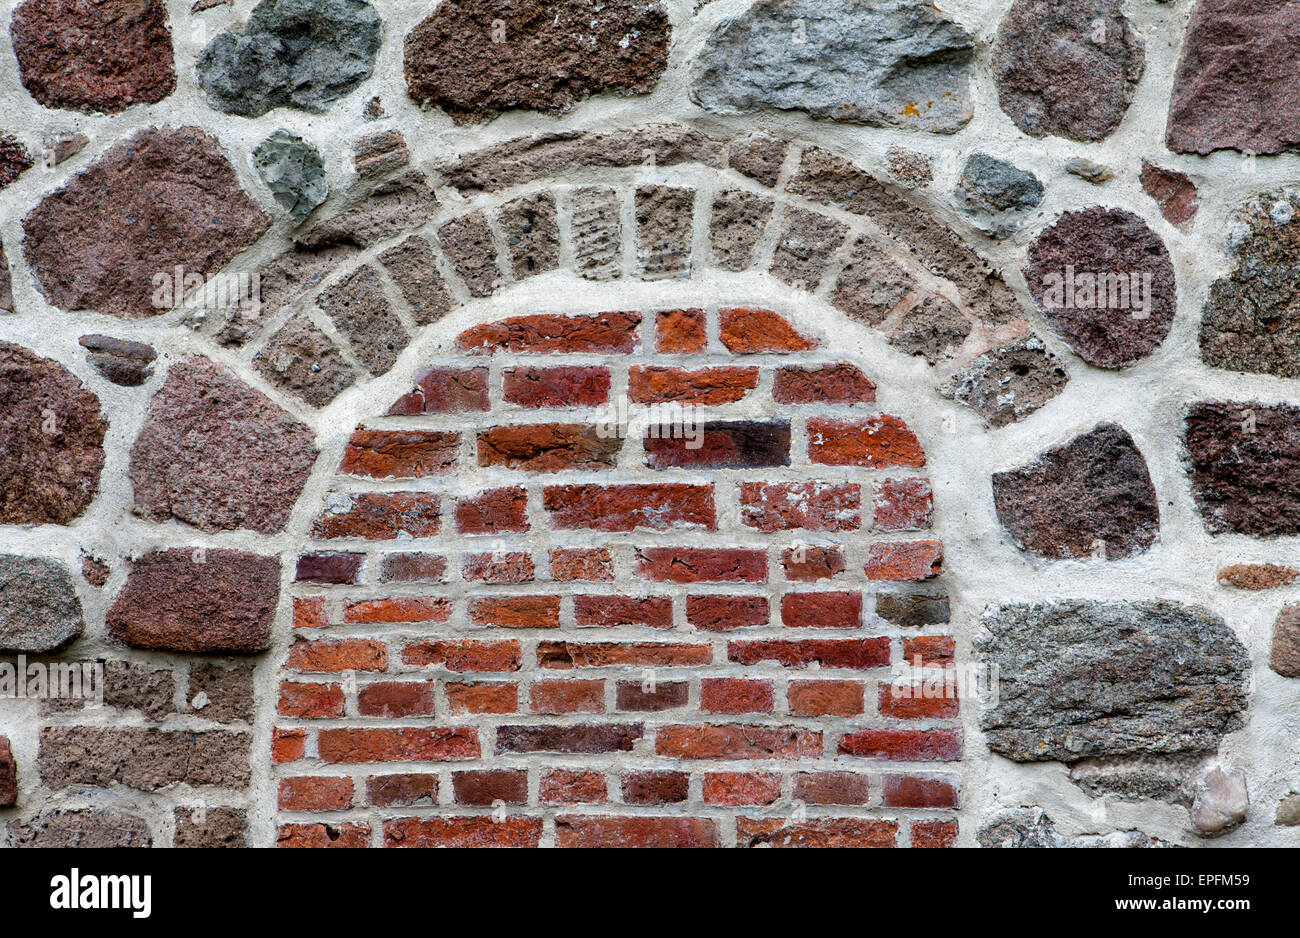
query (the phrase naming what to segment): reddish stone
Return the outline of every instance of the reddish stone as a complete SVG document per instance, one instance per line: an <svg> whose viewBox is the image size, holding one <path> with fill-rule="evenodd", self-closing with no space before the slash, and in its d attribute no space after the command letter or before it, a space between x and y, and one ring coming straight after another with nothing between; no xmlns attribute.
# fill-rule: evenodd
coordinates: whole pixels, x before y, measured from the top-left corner
<svg viewBox="0 0 1300 938"><path fill-rule="evenodd" d="M787 580L799 582L814 582L833 578L847 569L842 551L837 548L821 548L799 547L785 550L782 555L782 564Z"/></svg>
<svg viewBox="0 0 1300 938"><path fill-rule="evenodd" d="M577 680L573 681L544 681L533 684L530 689L529 704L532 712L551 714L580 713L603 713L605 709L605 682L600 680Z"/></svg>
<svg viewBox="0 0 1300 938"><path fill-rule="evenodd" d="M920 541L916 542L890 542L871 545L865 571L870 580L903 582L927 580L938 576L941 571L943 556L942 543L935 541Z"/></svg>
<svg viewBox="0 0 1300 938"><path fill-rule="evenodd" d="M465 369L443 368L432 368L416 378L416 388L399 398L387 413L393 416L413 415L425 413L453 413L484 412L490 409L488 389L488 368Z"/></svg>
<svg viewBox="0 0 1300 938"><path fill-rule="evenodd" d="M555 472L577 469L611 469L624 441L616 437L602 437L596 428L578 424L531 424L497 427L479 433L477 439L478 465L483 466L502 466L513 469L536 472Z"/></svg>
<svg viewBox="0 0 1300 938"><path fill-rule="evenodd" d="M34 165L32 158L20 140L8 133L0 133L0 191L8 186ZM12 297L11 292L4 303L4 308L12 310ZM6 259L4 277L8 278L8 267ZM5 284L6 291L10 290L10 284Z"/></svg>
<svg viewBox="0 0 1300 938"><path fill-rule="evenodd" d="M469 609L469 620L476 625L531 629L540 628L559 628L559 596L509 596L471 599Z"/></svg>
<svg viewBox="0 0 1300 938"><path fill-rule="evenodd" d="M663 484L659 485L629 485L604 487L595 485L551 486L544 489L544 506L555 529L586 528L610 532L626 532L641 528L660 530L695 527L712 531L717 524L712 485Z"/></svg>
<svg viewBox="0 0 1300 938"><path fill-rule="evenodd" d="M1293 678L1300 678L1300 606L1290 605L1283 608L1274 625L1271 649L1270 666L1274 672L1284 677Z"/></svg>
<svg viewBox="0 0 1300 938"><path fill-rule="evenodd" d="M830 593L789 593L783 596L781 606L782 621L785 626L795 628L860 628L862 624L862 595L858 592L834 592Z"/></svg>
<svg viewBox="0 0 1300 938"><path fill-rule="evenodd" d="M772 682L730 678L706 678L701 681L700 704L701 711L707 713L771 713L774 707L774 695Z"/></svg>
<svg viewBox="0 0 1300 938"><path fill-rule="evenodd" d="M629 396L632 402L643 404L674 402L699 406L713 406L741 401L757 386L758 369L751 367L717 367L693 371L678 368L637 366L629 370Z"/></svg>
<svg viewBox="0 0 1300 938"><path fill-rule="evenodd" d="M325 584L341 584L357 582L364 555L357 553L320 552L301 555L298 559L295 576L296 582L307 582Z"/></svg>
<svg viewBox="0 0 1300 938"><path fill-rule="evenodd" d="M491 770L453 772L452 780L454 799L457 804L470 806L489 807L498 803L511 804L526 804L528 795L527 772L523 770L495 769Z"/></svg>
<svg viewBox="0 0 1300 938"><path fill-rule="evenodd" d="M884 415L879 417L858 421L846 421L823 418L809 418L808 423L808 456L813 463L840 466L860 466L868 468L890 468L895 467L920 468L925 465L926 458L918 438L900 418Z"/></svg>
<svg viewBox="0 0 1300 938"><path fill-rule="evenodd" d="M543 826L540 818L507 818L503 820L484 816L435 818L410 817L386 821L383 826L385 847L397 848L534 848L539 845Z"/></svg>
<svg viewBox="0 0 1300 938"><path fill-rule="evenodd" d="M531 408L595 407L605 404L608 399L611 382L609 369L602 367L575 367L542 368L532 367L507 369L504 373L504 398L508 402Z"/></svg>
<svg viewBox="0 0 1300 938"><path fill-rule="evenodd" d="M742 523L765 532L796 529L820 531L848 531L860 528L861 495L859 486L854 484L836 485L819 482L795 483L771 483L747 482L742 484L740 499Z"/></svg>
<svg viewBox="0 0 1300 938"><path fill-rule="evenodd" d="M1163 216L1171 224L1182 229L1188 228L1199 208L1199 198L1196 186L1185 173L1160 167L1144 161L1140 176L1140 181L1145 192L1159 204Z"/></svg>
<svg viewBox="0 0 1300 938"><path fill-rule="evenodd" d="M728 646L728 659L742 664L751 665L770 660L775 661L784 667L803 669L816 662L823 668L841 668L865 670L886 666L890 660L890 641L886 638L866 639L825 639L733 641Z"/></svg>
<svg viewBox="0 0 1300 938"><path fill-rule="evenodd" d="M17 803L18 790L17 765L13 755L9 739L5 737L0 737L0 809L14 807Z"/></svg>
<svg viewBox="0 0 1300 938"><path fill-rule="evenodd" d="M1270 564L1255 564L1251 565L1233 565L1220 570L1217 576L1217 582L1245 590L1264 590L1290 585L1300 576L1300 571L1294 568Z"/></svg>
<svg viewBox="0 0 1300 938"><path fill-rule="evenodd" d="M459 449L459 435L453 432L421 431L384 431L370 430L363 426L357 428L346 447L339 468L341 474L380 479L399 478L417 478L444 474L454 469Z"/></svg>
<svg viewBox="0 0 1300 938"><path fill-rule="evenodd" d="M551 579L563 582L583 581L590 582L609 582L615 579L612 560L609 550L605 548L557 548L549 552Z"/></svg>
<svg viewBox="0 0 1300 938"><path fill-rule="evenodd" d="M539 788L539 797L542 804L555 805L598 804L605 803L607 799L607 790L605 778L600 772L572 770L557 770L543 774Z"/></svg>
<svg viewBox="0 0 1300 938"><path fill-rule="evenodd" d="M781 316L768 310L735 308L720 310L720 335L722 343L732 352L742 354L801 351L816 348L818 343L801 335Z"/></svg>
<svg viewBox="0 0 1300 938"><path fill-rule="evenodd" d="M539 315L518 317L473 328L461 334L457 340L458 347L468 352L493 354L498 351L517 353L630 353L640 344L637 329L641 321L641 314L633 312L610 312L587 316Z"/></svg>
<svg viewBox="0 0 1300 938"><path fill-rule="evenodd" d="M634 805L658 805L684 802L688 799L690 777L687 773L666 771L646 771L625 775L622 780L622 794L624 803Z"/></svg>
<svg viewBox="0 0 1300 938"><path fill-rule="evenodd" d="M703 782L703 795L706 804L727 806L768 805L778 800L781 792L781 776L733 772L706 773Z"/></svg>
<svg viewBox="0 0 1300 938"><path fill-rule="evenodd" d="M834 364L814 367L787 366L778 370L775 376L773 392L774 400L781 404L844 404L873 403L876 398L876 385L855 366L847 364Z"/></svg>
<svg viewBox="0 0 1300 938"><path fill-rule="evenodd" d="M705 351L707 344L706 321L704 312L699 309L665 310L656 314L657 351L667 354L691 354Z"/></svg>
<svg viewBox="0 0 1300 938"><path fill-rule="evenodd" d="M1285 404L1269 405L1258 402L1210 401L1193 404L1186 415L1184 443L1190 459L1189 472L1196 504L1211 534L1237 533L1257 537L1290 536L1300 532L1300 408ZM1144 530L1149 531L1158 523L1150 515L1156 510L1153 504L1145 516Z"/></svg>

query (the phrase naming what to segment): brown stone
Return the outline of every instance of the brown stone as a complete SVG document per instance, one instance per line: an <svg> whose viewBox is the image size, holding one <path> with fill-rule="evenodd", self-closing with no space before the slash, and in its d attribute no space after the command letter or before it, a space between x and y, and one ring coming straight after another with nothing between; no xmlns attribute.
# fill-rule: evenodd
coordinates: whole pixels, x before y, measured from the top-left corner
<svg viewBox="0 0 1300 938"><path fill-rule="evenodd" d="M180 782L194 787L211 785L237 789L246 789L250 776L249 762L251 738L248 734L220 731L198 732L132 728L51 727L42 730L37 760L42 782L53 789L86 786L107 787L115 783L144 791L156 791Z"/></svg>
<svg viewBox="0 0 1300 938"><path fill-rule="evenodd" d="M390 370L410 340L384 293L383 286L375 269L368 265L356 270L322 293L318 301L321 310L329 316L338 330L348 339L356 356L373 375L383 374Z"/></svg>
<svg viewBox="0 0 1300 938"><path fill-rule="evenodd" d="M0 809L14 807L17 803L18 790L17 767L12 751L9 739L5 737L0 737Z"/></svg>
<svg viewBox="0 0 1300 938"><path fill-rule="evenodd" d="M104 459L102 447L108 424L102 416L98 399L61 366L19 346L0 342L0 524L67 524L85 511L95 496Z"/></svg>
<svg viewBox="0 0 1300 938"><path fill-rule="evenodd" d="M230 668L214 664L196 663L191 665L189 676L188 697L190 708L202 718L222 723L237 722L251 722L254 716L253 671L249 666Z"/></svg>
<svg viewBox="0 0 1300 938"><path fill-rule="evenodd" d="M438 263L428 242L417 236L411 236L397 246L389 249L380 255L380 260L398 286L410 309L412 316L418 325L427 325L440 319L450 311L452 303L443 279L438 270Z"/></svg>
<svg viewBox="0 0 1300 938"><path fill-rule="evenodd" d="M544 192L513 200L502 207L497 219L498 226L511 254L511 268L518 281L559 267L559 232L555 199L551 193Z"/></svg>
<svg viewBox="0 0 1300 938"><path fill-rule="evenodd" d="M110 149L98 162L43 199L24 219L24 251L41 291L49 302L66 310L86 310L129 318L153 317L168 311L166 301L155 305L156 275L175 279L175 269L206 277L222 268L266 231L270 217L244 192L218 140L196 127L146 129ZM172 296L170 305L179 305L180 297Z"/></svg>
<svg viewBox="0 0 1300 938"><path fill-rule="evenodd" d="M254 366L266 379L315 407L324 407L355 383L357 372L347 361L335 343L304 314L297 314L273 335L254 360Z"/></svg>
<svg viewBox="0 0 1300 938"><path fill-rule="evenodd" d="M379 175L403 167L409 163L409 150L402 134L396 130L388 130L368 135L358 140L353 149L354 165L358 173L363 176Z"/></svg>
<svg viewBox="0 0 1300 938"><path fill-rule="evenodd" d="M152 837L145 821L137 817L110 811L79 810L75 811L56 811L43 814L24 825L14 822L9 824L9 846L22 848L146 848L152 846Z"/></svg>
<svg viewBox="0 0 1300 938"><path fill-rule="evenodd" d="M1163 216L1171 224L1182 229L1190 227L1200 205L1196 186L1185 173L1159 167L1149 162L1144 162L1140 176L1140 181L1145 192L1159 204Z"/></svg>
<svg viewBox="0 0 1300 938"><path fill-rule="evenodd" d="M248 528L265 535L282 531L318 455L311 431L260 393L248 387L229 370L206 359L192 359L173 366L162 389L156 395L131 453L130 476L134 488L136 513L158 523L175 518L205 531Z"/></svg>
<svg viewBox="0 0 1300 938"><path fill-rule="evenodd" d="M205 807L201 809L178 808L174 811L175 833L172 845L177 848L242 848L247 846L247 812L242 809L223 807Z"/></svg>
<svg viewBox="0 0 1300 938"><path fill-rule="evenodd" d="M717 194L713 201L710 237L715 264L726 270L739 271L747 269L752 262L754 249L762 236L776 204L772 200L741 190L731 190Z"/></svg>
<svg viewBox="0 0 1300 938"><path fill-rule="evenodd" d="M1290 605L1283 609L1274 625L1270 661L1271 670L1284 677L1293 678L1300 677L1300 606Z"/></svg>
<svg viewBox="0 0 1300 938"><path fill-rule="evenodd" d="M562 111L595 93L645 94L651 91L667 65L670 30L667 13L661 5L643 0L525 0L505 6L488 0L445 0L405 38L405 71L409 95L418 102L440 106L459 123L481 121L506 110L523 109L550 113Z"/></svg>
<svg viewBox="0 0 1300 938"><path fill-rule="evenodd" d="M110 382L125 387L135 387L144 383L153 373L151 364L157 357L157 352L147 344L96 334L82 336L78 343L87 350L87 358L91 365Z"/></svg>
<svg viewBox="0 0 1300 938"><path fill-rule="evenodd" d="M497 255L493 235L484 213L476 212L450 221L440 227L437 234L439 242L470 294L475 297L489 297L502 283L501 273L497 265Z"/></svg>
<svg viewBox="0 0 1300 938"><path fill-rule="evenodd" d="M135 563L105 622L111 635L134 648L201 653L255 654L269 647L272 621L279 597L280 563L276 557L263 557L239 551L197 548L169 550L150 554Z"/></svg>
<svg viewBox="0 0 1300 938"><path fill-rule="evenodd" d="M695 194L694 190L664 186L644 186L637 188L635 196L635 213L637 225L637 256L644 280L690 276Z"/></svg>
<svg viewBox="0 0 1300 938"><path fill-rule="evenodd" d="M621 205L619 195L615 190L602 187L588 187L574 191L570 198L572 205L572 235L575 269L586 279L598 281L614 279L621 275L622 249Z"/></svg>
<svg viewBox="0 0 1300 938"><path fill-rule="evenodd" d="M34 165L32 158L26 147L16 137L8 133L0 133L0 190L6 187Z"/></svg>
<svg viewBox="0 0 1300 938"><path fill-rule="evenodd" d="M410 172L379 183L348 208L314 226L307 232L295 238L295 245L299 250L314 251L342 247L366 247L406 231L421 227L430 219L437 206L437 199L422 175L417 172Z"/></svg>
<svg viewBox="0 0 1300 938"><path fill-rule="evenodd" d="M1229 566L1219 571L1217 577L1218 582L1238 589L1255 591L1271 589L1289 585L1300 576L1300 570L1289 567L1271 564L1243 564Z"/></svg>
<svg viewBox="0 0 1300 938"><path fill-rule="evenodd" d="M138 103L155 103L169 96L176 87L171 35L168 29L166 4L160 0L27 0L14 12L11 35L23 85L34 98L45 107L114 114Z"/></svg>

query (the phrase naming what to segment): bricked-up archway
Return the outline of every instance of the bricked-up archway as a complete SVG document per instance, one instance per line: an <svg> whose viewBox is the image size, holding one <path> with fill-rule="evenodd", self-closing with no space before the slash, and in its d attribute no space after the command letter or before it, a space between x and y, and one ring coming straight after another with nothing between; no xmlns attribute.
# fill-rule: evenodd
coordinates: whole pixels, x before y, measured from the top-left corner
<svg viewBox="0 0 1300 938"><path fill-rule="evenodd" d="M891 665L920 656L928 665L952 662L940 543L928 536L933 506L921 443L901 418L880 412L870 371L837 356L833 341L765 309L722 308L521 315L469 328L421 372L415 388L357 428L315 522L293 586L294 634L282 667L273 755L281 845L950 845L955 838L961 736L956 699L898 699L888 692ZM619 401L631 409L669 403L697 407L703 435L696 440L612 436L600 423Z"/></svg>

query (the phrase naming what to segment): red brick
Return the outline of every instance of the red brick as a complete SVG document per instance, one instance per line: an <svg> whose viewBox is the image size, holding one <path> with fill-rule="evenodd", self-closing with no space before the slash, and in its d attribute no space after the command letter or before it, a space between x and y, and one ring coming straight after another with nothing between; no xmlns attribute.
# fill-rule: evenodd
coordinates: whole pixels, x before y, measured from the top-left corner
<svg viewBox="0 0 1300 938"><path fill-rule="evenodd" d="M624 441L616 436L602 437L596 427L579 424L546 423L500 426L479 433L477 437L478 466L487 467L499 466L528 472L551 473L572 470L611 470Z"/></svg>
<svg viewBox="0 0 1300 938"><path fill-rule="evenodd" d="M542 725L536 726L504 725L497 727L496 754L549 752L575 754L631 752L636 741L644 735L643 724L612 724Z"/></svg>
<svg viewBox="0 0 1300 938"><path fill-rule="evenodd" d="M952 636L921 636L903 640L903 657L906 664L915 665L918 658L922 667L951 665L955 657L955 644Z"/></svg>
<svg viewBox="0 0 1300 938"><path fill-rule="evenodd" d="M914 542L890 542L871 544L865 571L869 579L877 581L902 582L922 581L934 578L941 573L943 557L942 543L935 541L918 541Z"/></svg>
<svg viewBox="0 0 1300 938"><path fill-rule="evenodd" d="M521 646L517 641L446 641L434 640L409 644L403 648L402 659L405 664L419 667L435 665L441 665L452 671L463 672L512 672L520 669Z"/></svg>
<svg viewBox="0 0 1300 938"><path fill-rule="evenodd" d="M280 693L277 710L281 715L309 719L339 717L344 715L344 695L340 686L333 684L281 682L279 686Z"/></svg>
<svg viewBox="0 0 1300 938"><path fill-rule="evenodd" d="M436 818L418 817L400 818L384 822L383 829L385 847L396 848L533 848L538 847L542 834L542 820L533 818L509 818L498 820L493 817L473 816Z"/></svg>
<svg viewBox="0 0 1300 938"><path fill-rule="evenodd" d="M454 469L459 449L459 435L451 432L421 431L380 431L359 427L347 445L339 469L341 474L379 479L398 478L418 478L445 474Z"/></svg>
<svg viewBox="0 0 1300 938"><path fill-rule="evenodd" d="M345 512L328 508L312 523L311 538L319 540L349 538L372 540L391 540L404 533L414 538L432 537L440 532L440 508L438 495L416 493L352 493L332 498L346 497L350 506Z"/></svg>
<svg viewBox="0 0 1300 938"><path fill-rule="evenodd" d="M557 548L549 552L551 579L561 582L609 582L615 580L612 560L609 550L605 548Z"/></svg>
<svg viewBox="0 0 1300 938"><path fill-rule="evenodd" d="M689 793L689 775L684 772L660 771L644 771L624 775L621 781L622 799L624 803L632 805L656 805L685 802Z"/></svg>
<svg viewBox="0 0 1300 938"><path fill-rule="evenodd" d="M919 468L925 465L926 457L917 438L903 421L896 417L885 415L862 420L848 421L824 418L810 418L807 423L809 460L813 463L840 466L858 466L875 469L896 467Z"/></svg>
<svg viewBox="0 0 1300 938"><path fill-rule="evenodd" d="M778 800L781 792L781 779L780 775L731 772L705 773L703 784L703 795L706 804L728 806L769 805Z"/></svg>
<svg viewBox="0 0 1300 938"><path fill-rule="evenodd" d="M639 682L621 681L616 685L617 707L620 711L643 712L661 712L686 706L689 695L689 686L682 682L656 682L652 684Z"/></svg>
<svg viewBox="0 0 1300 938"><path fill-rule="evenodd" d="M406 807L422 804L436 805L438 801L439 780L437 775L416 773L370 776L367 780L367 798L370 804L380 807Z"/></svg>
<svg viewBox="0 0 1300 938"><path fill-rule="evenodd" d="M788 420L733 420L705 422L697 427L698 435L675 431L647 437L643 444L646 455L646 465L655 469L751 469L790 466L791 427Z"/></svg>
<svg viewBox="0 0 1300 938"><path fill-rule="evenodd" d="M435 684L431 682L382 682L363 685L358 692L358 711L361 716L396 718L433 715L435 708Z"/></svg>
<svg viewBox="0 0 1300 938"><path fill-rule="evenodd" d="M272 739L272 763L277 765L295 761L304 758L307 735L306 730L274 728Z"/></svg>
<svg viewBox="0 0 1300 938"><path fill-rule="evenodd" d="M774 399L777 403L790 405L815 404L847 405L873 403L876 398L876 385L855 366L848 364L830 364L814 367L787 366L779 369L774 377Z"/></svg>
<svg viewBox="0 0 1300 938"><path fill-rule="evenodd" d="M530 707L533 712L551 714L582 713L603 713L605 709L604 680L575 680L571 681L544 681L533 684L530 689Z"/></svg>
<svg viewBox="0 0 1300 938"><path fill-rule="evenodd" d="M716 519L713 487L709 485L666 484L662 485L627 485L606 487L593 485L550 486L544 490L544 507L550 514L552 526L557 529L588 529L611 532L628 532L640 528L659 530L681 528L716 529Z"/></svg>
<svg viewBox="0 0 1300 938"><path fill-rule="evenodd" d="M737 402L743 399L757 386L758 369L754 367L717 367L695 370L656 366L637 366L630 369L628 391L630 401L640 404L652 404L674 402L699 406L713 406Z"/></svg>
<svg viewBox="0 0 1300 938"><path fill-rule="evenodd" d="M559 627L560 596L502 596L498 597L487 597L471 600L469 612L470 619L475 625L530 629Z"/></svg>
<svg viewBox="0 0 1300 938"><path fill-rule="evenodd" d="M822 733L793 726L687 725L669 725L660 727L656 735L656 751L659 756L682 759L783 759L820 758L822 754Z"/></svg>
<svg viewBox="0 0 1300 938"><path fill-rule="evenodd" d="M712 595L688 596L686 604L687 621L696 628L707 631L719 631L766 625L770 617L768 599L763 596L724 596Z"/></svg>
<svg viewBox="0 0 1300 938"><path fill-rule="evenodd" d="M417 378L414 389L397 400L387 414L397 416L405 415L483 412L490 410L488 387L488 368L461 369L440 367L429 369Z"/></svg>
<svg viewBox="0 0 1300 938"><path fill-rule="evenodd" d="M924 692L926 687L907 684L899 685L899 692L895 693L895 684L881 683L878 688L879 710L883 716L898 719L952 719L959 715L959 700L956 695L956 683L943 683L934 688L944 696L927 696Z"/></svg>
<svg viewBox="0 0 1300 938"><path fill-rule="evenodd" d="M383 554L380 559L380 582L440 582L444 580L447 568L447 560L444 556L417 552Z"/></svg>
<svg viewBox="0 0 1300 938"><path fill-rule="evenodd" d="M492 552L488 553L467 554L463 559L462 578L468 582L483 582L497 584L509 584L531 582L535 579L535 570L532 558L529 554L520 552Z"/></svg>
<svg viewBox="0 0 1300 938"><path fill-rule="evenodd" d="M527 771L522 770L494 769L490 770L461 771L453 773L452 782L455 803L462 805L482 807L491 806L498 802L514 805L526 804L528 795Z"/></svg>
<svg viewBox="0 0 1300 938"><path fill-rule="evenodd" d="M294 777L280 780L278 792L278 805L281 810L296 811L333 811L346 810L352 807L353 793L353 781L348 778L314 777Z"/></svg>
<svg viewBox="0 0 1300 938"><path fill-rule="evenodd" d="M838 485L820 482L792 483L747 482L742 485L740 499L742 523L765 532L799 529L836 532L857 530L861 525L861 494L859 485L849 484Z"/></svg>
<svg viewBox="0 0 1300 938"><path fill-rule="evenodd" d="M906 531L927 529L932 525L933 505L933 491L928 479L920 478L889 479L875 484L873 497L874 511L873 529L885 531Z"/></svg>
<svg viewBox="0 0 1300 938"><path fill-rule="evenodd" d="M720 336L723 343L731 352L739 353L786 352L808 350L818 347L816 342L801 335L781 316L766 309L733 308L720 310Z"/></svg>
<svg viewBox="0 0 1300 938"><path fill-rule="evenodd" d="M797 848L888 848L896 846L898 822L857 818L823 818L788 824L779 819L761 819L737 818L737 838L740 845L748 847Z"/></svg>
<svg viewBox="0 0 1300 938"><path fill-rule="evenodd" d="M556 846L563 848L714 848L721 846L716 821L700 818L660 817L615 817L561 816L556 818Z"/></svg>
<svg viewBox="0 0 1300 938"><path fill-rule="evenodd" d="M706 318L704 312L700 309L660 311L656 314L657 351L667 354L690 354L704 352L707 345Z"/></svg>
<svg viewBox="0 0 1300 938"><path fill-rule="evenodd" d="M318 824L287 824L279 826L277 834L277 848L350 848L354 849L365 848L369 845L370 826L362 823L345 823L337 825Z"/></svg>
<svg viewBox="0 0 1300 938"><path fill-rule="evenodd" d="M491 534L529 531L529 524L527 518L527 494L523 488L508 487L486 491L475 497L457 500L456 513L457 532L461 534Z"/></svg>
<svg viewBox="0 0 1300 938"><path fill-rule="evenodd" d="M373 600L348 603L344 610L344 622L352 624L447 622L451 618L452 602L443 598L429 597Z"/></svg>
<svg viewBox="0 0 1300 938"><path fill-rule="evenodd" d="M794 799L808 804L821 805L862 805L869 802L869 785L868 776L845 772L825 772L823 773L800 773L795 777Z"/></svg>
<svg viewBox="0 0 1300 938"><path fill-rule="evenodd" d="M636 575L659 582L689 583L706 582L740 582L761 583L767 581L767 555L760 550L689 548L643 548L637 550Z"/></svg>
<svg viewBox="0 0 1300 938"><path fill-rule="evenodd" d="M954 761L960 759L962 746L960 731L952 730L928 731L900 730L867 730L856 733L847 734L840 740L838 750L840 755L856 756L901 761Z"/></svg>
<svg viewBox="0 0 1300 938"><path fill-rule="evenodd" d="M519 353L630 353L640 344L637 329L641 321L640 313L633 312L606 312L587 316L539 315L516 317L472 328L461 334L457 340L459 347L472 353L493 353L500 351Z"/></svg>
<svg viewBox="0 0 1300 938"><path fill-rule="evenodd" d="M481 754L477 731L472 728L423 728L323 729L319 732L318 746L321 760L327 763L359 763L401 761L441 761L479 758Z"/></svg>
<svg viewBox="0 0 1300 938"><path fill-rule="evenodd" d="M336 641L296 641L290 647L286 667L290 670L304 672L335 672L351 670L366 671L382 671L387 669L387 650L383 642L361 639L345 639Z"/></svg>
<svg viewBox="0 0 1300 938"><path fill-rule="evenodd" d="M573 770L556 770L543 774L538 791L541 803L551 805L602 804L607 801L607 789L605 777L601 772Z"/></svg>
<svg viewBox="0 0 1300 938"><path fill-rule="evenodd" d="M883 778L883 806L890 808L955 808L959 807L956 780L948 777L936 778L890 775Z"/></svg>
<svg viewBox="0 0 1300 938"><path fill-rule="evenodd" d="M506 401L528 408L592 407L607 404L611 382L610 369L602 367L562 367L548 368L522 367L507 369L504 373L504 397Z"/></svg>
<svg viewBox="0 0 1300 938"><path fill-rule="evenodd" d="M782 565L787 580L797 582L813 582L832 579L847 569L842 551L837 548L819 548L802 546L785 550L782 555Z"/></svg>
<svg viewBox="0 0 1300 938"><path fill-rule="evenodd" d="M322 584L352 584L357 582L364 557L361 553L317 552L303 554L298 559L295 576L295 581Z"/></svg>
<svg viewBox="0 0 1300 938"><path fill-rule="evenodd" d="M913 823L911 829L911 843L913 848L949 848L955 845L958 832L958 825L956 821L926 821Z"/></svg>
<svg viewBox="0 0 1300 938"><path fill-rule="evenodd" d="M712 662L712 646L701 644L640 642L636 643L586 643L545 641L538 644L537 659L540 667L551 669L569 669L577 667L636 666L646 667L671 667L707 664Z"/></svg>
<svg viewBox="0 0 1300 938"><path fill-rule="evenodd" d="M707 678L701 681L700 706L702 711L708 713L771 713L774 707L774 693L772 682L729 678Z"/></svg>
<svg viewBox="0 0 1300 938"><path fill-rule="evenodd" d="M794 628L860 628L862 624L862 595L857 592L827 592L823 593L788 593L782 597L781 611L783 625Z"/></svg>
<svg viewBox="0 0 1300 938"><path fill-rule="evenodd" d="M293 607L292 620L294 629L319 628L328 627L328 620L324 599L319 597L311 598L293 598Z"/></svg>
<svg viewBox="0 0 1300 938"><path fill-rule="evenodd" d="M637 597L590 595L574 596L575 623L582 627L601 627L642 626L659 629L670 629L673 625L672 601L670 597Z"/></svg>
<svg viewBox="0 0 1300 938"><path fill-rule="evenodd" d="M864 713L864 685L855 681L811 680L790 682L787 691L788 705L792 715L810 717L831 715L836 716L856 716Z"/></svg>
<svg viewBox="0 0 1300 938"><path fill-rule="evenodd" d="M754 664L766 660L777 661L785 667L804 668L817 661L824 668L844 668L864 670L886 666L890 661L890 644L887 638L858 639L761 640L731 642L728 646L728 659L744 664Z"/></svg>
<svg viewBox="0 0 1300 938"><path fill-rule="evenodd" d="M475 714L497 714L514 713L517 709L517 685L509 683L487 683L483 684L449 684L445 686L449 707L449 711L452 715Z"/></svg>

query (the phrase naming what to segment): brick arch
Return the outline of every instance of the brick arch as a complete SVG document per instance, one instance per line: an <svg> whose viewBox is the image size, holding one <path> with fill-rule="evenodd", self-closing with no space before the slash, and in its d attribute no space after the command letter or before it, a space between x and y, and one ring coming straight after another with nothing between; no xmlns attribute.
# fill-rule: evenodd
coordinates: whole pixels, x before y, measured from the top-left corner
<svg viewBox="0 0 1300 938"><path fill-rule="evenodd" d="M417 334L453 310L534 277L567 273L598 282L684 279L713 272L758 272L825 299L849 318L879 332L902 352L926 358L936 386L996 427L1023 419L1061 392L1069 377L1035 333L1024 307L995 268L926 206L922 196L897 189L849 161L819 147L758 134L724 140L677 124L598 134L572 132L517 139L459 157L425 174L408 168L393 171L340 210L296 236L292 247L262 268L262 308L206 327L220 344L242 348L267 380L314 407L325 407L346 388L389 371Z"/></svg>
<svg viewBox="0 0 1300 938"><path fill-rule="evenodd" d="M951 845L955 839L961 740L956 699L898 699L888 691L892 665L918 657L935 666L953 662L940 544L929 532L933 503L922 443L899 415L881 413L871 367L845 358L832 339L768 309L720 307L489 318L443 344L410 391L378 405L352 436L311 529L293 583L293 637L278 661L279 696L272 754L280 844L291 846L559 845ZM619 399L631 406L674 404L699 408L701 444L601 432L601 420Z"/></svg>

